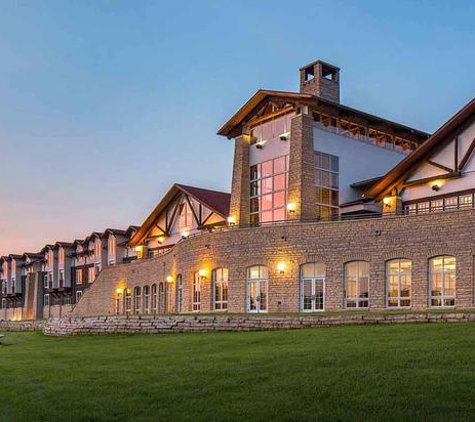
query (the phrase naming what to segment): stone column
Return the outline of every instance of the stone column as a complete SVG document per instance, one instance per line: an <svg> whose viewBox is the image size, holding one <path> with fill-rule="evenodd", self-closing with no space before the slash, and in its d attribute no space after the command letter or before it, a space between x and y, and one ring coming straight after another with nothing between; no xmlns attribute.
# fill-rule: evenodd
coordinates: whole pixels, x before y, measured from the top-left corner
<svg viewBox="0 0 475 422"><path fill-rule="evenodd" d="M311 219L316 217L316 200L315 177L314 151L313 138L313 127L311 117L305 114L300 114L292 118L291 127L290 154L289 161L289 192L288 203L295 204L295 211L287 215L287 219Z"/></svg>
<svg viewBox="0 0 475 422"><path fill-rule="evenodd" d="M249 156L250 141L248 135L243 135L235 138L235 147L232 186L230 210L230 216L234 218L236 224L249 224L250 202L250 179Z"/></svg>

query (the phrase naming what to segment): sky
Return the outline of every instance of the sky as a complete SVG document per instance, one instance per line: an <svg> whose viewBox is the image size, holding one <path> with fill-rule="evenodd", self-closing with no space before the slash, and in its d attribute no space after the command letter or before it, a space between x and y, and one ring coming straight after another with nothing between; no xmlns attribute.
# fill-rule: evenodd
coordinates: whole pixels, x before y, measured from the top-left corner
<svg viewBox="0 0 475 422"><path fill-rule="evenodd" d="M295 2L272 0L133 1L77 0L0 0L0 254L33 252L54 241L70 241L109 227L124 228L131 224L141 224L174 182L230 192L234 143L216 135L217 130L258 88L298 91L298 68L318 58L341 67L341 98L346 105L432 133L475 95L475 1L319 1Z"/></svg>

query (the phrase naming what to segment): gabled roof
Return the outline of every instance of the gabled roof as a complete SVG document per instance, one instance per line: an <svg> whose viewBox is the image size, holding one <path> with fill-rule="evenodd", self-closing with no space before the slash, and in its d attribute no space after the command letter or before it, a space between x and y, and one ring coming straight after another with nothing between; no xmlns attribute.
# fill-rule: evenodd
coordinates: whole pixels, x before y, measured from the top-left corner
<svg viewBox="0 0 475 422"><path fill-rule="evenodd" d="M179 193L184 193L202 204L208 208L213 212L226 219L229 214L231 195L227 193L184 185L178 184L174 184L145 221L131 240L129 245L135 246L141 242L144 237L150 230L153 226L156 219L160 216Z"/></svg>
<svg viewBox="0 0 475 422"><path fill-rule="evenodd" d="M108 228L103 232L102 237L104 237L110 234L119 235L126 235L126 230L110 228Z"/></svg>
<svg viewBox="0 0 475 422"><path fill-rule="evenodd" d="M73 245L73 243L67 242L58 241L54 244L54 248L61 247L65 248L74 246Z"/></svg>
<svg viewBox="0 0 475 422"><path fill-rule="evenodd" d="M435 132L431 137L424 142L421 146L399 163L391 170L377 183L368 190L365 195L368 198L378 199L386 192L392 188L409 173L413 171L438 148L446 142L449 141L458 134L461 128L469 119L475 116L475 97Z"/></svg>
<svg viewBox="0 0 475 422"><path fill-rule="evenodd" d="M258 90L219 130L217 134L230 138L234 137L235 130L245 121L247 117L255 113L265 99L269 99L309 105L316 106L320 104L337 110L343 117L356 114L363 118L376 124L384 124L390 126L395 129L409 134L416 135L414 141L421 143L428 138L429 134L401 124L379 117L370 114L350 107L309 94L283 91L263 90Z"/></svg>

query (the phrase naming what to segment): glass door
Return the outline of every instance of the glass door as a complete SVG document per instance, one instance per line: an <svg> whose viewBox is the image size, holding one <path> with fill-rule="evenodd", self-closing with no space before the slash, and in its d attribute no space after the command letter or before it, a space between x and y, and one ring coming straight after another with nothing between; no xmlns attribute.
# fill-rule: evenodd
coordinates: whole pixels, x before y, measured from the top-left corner
<svg viewBox="0 0 475 422"><path fill-rule="evenodd" d="M253 313L267 312L267 280L253 280L248 282L248 312Z"/></svg>
<svg viewBox="0 0 475 422"><path fill-rule="evenodd" d="M301 308L302 312L311 312L324 311L325 307L325 278L303 278L301 284Z"/></svg>

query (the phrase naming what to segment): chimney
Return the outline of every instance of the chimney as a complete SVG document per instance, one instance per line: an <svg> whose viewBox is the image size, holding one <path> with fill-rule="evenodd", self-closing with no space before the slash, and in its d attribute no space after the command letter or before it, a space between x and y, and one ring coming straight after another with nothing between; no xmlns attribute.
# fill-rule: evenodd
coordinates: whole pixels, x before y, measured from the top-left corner
<svg viewBox="0 0 475 422"><path fill-rule="evenodd" d="M314 95L323 99L331 101L336 103L340 103L339 73L340 69L337 67L319 60L305 66L300 69L300 92Z"/></svg>

